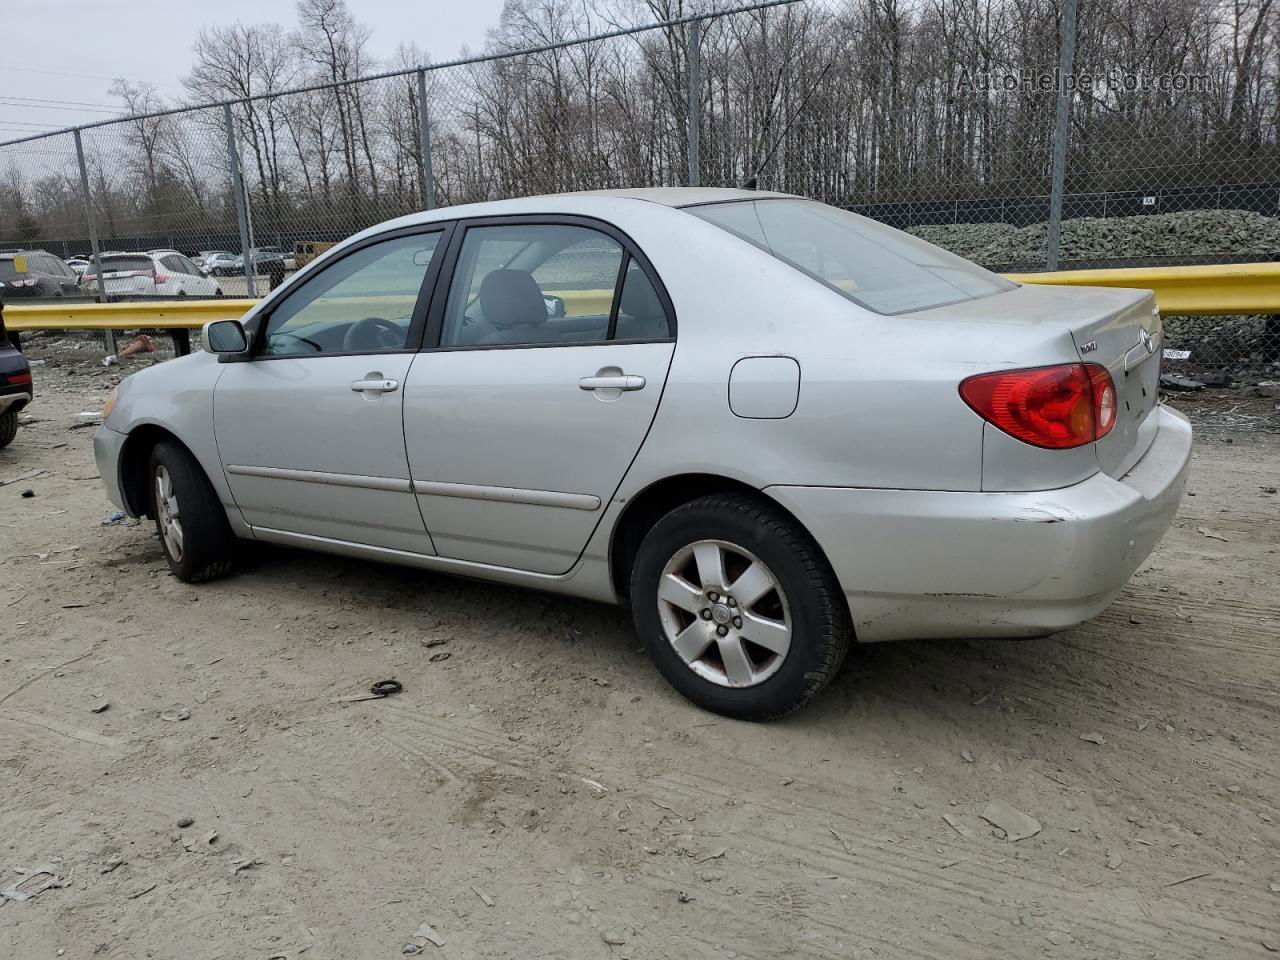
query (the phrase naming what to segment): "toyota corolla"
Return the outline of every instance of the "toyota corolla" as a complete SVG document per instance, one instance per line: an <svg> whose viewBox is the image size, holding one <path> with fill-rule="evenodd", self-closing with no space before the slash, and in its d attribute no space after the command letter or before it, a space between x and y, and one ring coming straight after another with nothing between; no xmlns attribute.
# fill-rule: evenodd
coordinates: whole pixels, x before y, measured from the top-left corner
<svg viewBox="0 0 1280 960"><path fill-rule="evenodd" d="M318 257L242 317L206 325L203 352L152 367L123 381L94 440L108 495L129 515L153 517L173 574L193 583L231 572L237 537L326 551L628 605L656 666L681 693L706 708L750 720L776 717L809 701L837 672L851 644L921 637L1042 636L1074 626L1104 610L1164 534L1181 499L1192 439L1187 420L1158 401L1161 320L1149 291L1019 285L913 237L843 210L789 195L716 189L657 189L527 198L422 212L363 231Z"/></svg>

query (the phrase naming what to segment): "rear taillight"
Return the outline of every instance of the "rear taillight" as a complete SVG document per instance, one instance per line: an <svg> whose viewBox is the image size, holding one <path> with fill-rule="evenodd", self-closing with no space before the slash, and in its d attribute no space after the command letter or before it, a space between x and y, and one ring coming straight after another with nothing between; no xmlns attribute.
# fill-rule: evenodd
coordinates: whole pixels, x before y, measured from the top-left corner
<svg viewBox="0 0 1280 960"><path fill-rule="evenodd" d="M154 282L157 286L167 282L168 278L165 274L156 273L154 276Z"/></svg>
<svg viewBox="0 0 1280 960"><path fill-rule="evenodd" d="M1002 371L970 377L960 384L960 394L967 404L986 420L1012 436L1034 446L1051 449L1068 449L1096 441L1110 432L1116 421L1116 391L1109 372L1102 365L1077 363L1018 370Z"/></svg>
<svg viewBox="0 0 1280 960"><path fill-rule="evenodd" d="M29 372L27 373L11 374L7 376L7 381L9 385L22 384L28 384L32 382L32 376Z"/></svg>

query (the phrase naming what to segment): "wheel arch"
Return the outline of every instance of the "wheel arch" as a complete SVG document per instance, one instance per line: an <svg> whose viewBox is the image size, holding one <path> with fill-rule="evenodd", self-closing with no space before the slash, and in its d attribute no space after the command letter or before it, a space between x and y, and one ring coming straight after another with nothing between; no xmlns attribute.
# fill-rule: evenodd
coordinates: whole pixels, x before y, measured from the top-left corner
<svg viewBox="0 0 1280 960"><path fill-rule="evenodd" d="M806 532L830 569L830 562L821 546L806 525L787 508L765 492L742 481L718 474L700 473L688 473L671 476L656 481L633 496L614 525L609 554L611 584L617 597L625 604L629 602L631 574L636 554L647 531L666 514L685 503L713 494L739 494L767 503L793 521Z"/></svg>
<svg viewBox="0 0 1280 960"><path fill-rule="evenodd" d="M126 502L127 512L134 516L151 517L150 499L148 495L147 467L151 452L159 442L171 441L185 449L199 463L190 447L169 429L154 423L143 423L130 431L122 447L119 462L121 492Z"/></svg>

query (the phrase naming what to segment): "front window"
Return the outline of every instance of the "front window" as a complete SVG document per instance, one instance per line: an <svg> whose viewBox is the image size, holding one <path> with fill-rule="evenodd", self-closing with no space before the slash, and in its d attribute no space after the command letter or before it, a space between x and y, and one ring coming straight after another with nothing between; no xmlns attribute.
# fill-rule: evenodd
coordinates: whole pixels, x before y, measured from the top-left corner
<svg viewBox="0 0 1280 960"><path fill-rule="evenodd" d="M762 199L692 206L683 209L740 237L869 310L888 315L917 311L984 297L1015 288L1014 284L970 262L915 237L853 213L813 201L797 199Z"/></svg>
<svg viewBox="0 0 1280 960"><path fill-rule="evenodd" d="M404 350L421 287L441 235L439 232L399 236L368 245L340 259L289 293L274 307L267 322L263 353L273 355L356 353Z"/></svg>

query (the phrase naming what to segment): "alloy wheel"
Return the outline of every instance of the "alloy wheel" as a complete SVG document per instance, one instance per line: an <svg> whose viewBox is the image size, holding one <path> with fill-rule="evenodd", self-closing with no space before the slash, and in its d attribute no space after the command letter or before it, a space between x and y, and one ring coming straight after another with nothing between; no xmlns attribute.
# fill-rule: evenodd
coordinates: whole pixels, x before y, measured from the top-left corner
<svg viewBox="0 0 1280 960"><path fill-rule="evenodd" d="M699 540L677 551L664 567L659 581L657 602L664 635L683 662L700 677L721 686L739 688L759 685L777 672L787 656L792 640L792 621L785 594L777 577L762 561L740 546L721 540Z"/></svg>
<svg viewBox="0 0 1280 960"><path fill-rule="evenodd" d="M184 538L179 505L169 471L163 464L157 464L155 471L156 513L161 535L171 558L175 562L180 562L183 556Z"/></svg>

